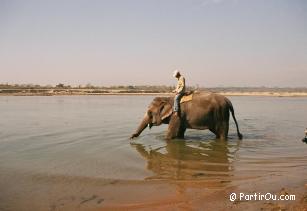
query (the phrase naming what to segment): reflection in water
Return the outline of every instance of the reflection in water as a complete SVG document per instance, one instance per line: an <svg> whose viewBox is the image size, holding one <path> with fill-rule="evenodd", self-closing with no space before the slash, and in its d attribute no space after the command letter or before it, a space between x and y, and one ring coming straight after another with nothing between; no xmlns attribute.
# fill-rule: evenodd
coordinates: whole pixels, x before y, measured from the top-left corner
<svg viewBox="0 0 307 211"><path fill-rule="evenodd" d="M240 142L236 141L235 143L221 140L215 140L203 142L201 141L190 141L175 140L171 141L167 141L164 146L160 146L155 148L138 143L131 143L131 146L135 148L147 161L147 169L154 172L155 176L146 179L175 179L179 180L188 179L204 179L211 176L220 177L230 176L233 169L232 163L234 159L235 154L239 147Z"/></svg>

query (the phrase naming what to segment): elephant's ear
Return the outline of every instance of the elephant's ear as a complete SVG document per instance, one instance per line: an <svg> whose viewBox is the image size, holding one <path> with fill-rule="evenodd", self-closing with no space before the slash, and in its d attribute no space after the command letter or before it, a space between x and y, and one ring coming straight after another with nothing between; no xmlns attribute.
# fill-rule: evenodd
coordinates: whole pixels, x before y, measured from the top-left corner
<svg viewBox="0 0 307 211"><path fill-rule="evenodd" d="M171 115L173 111L172 112L172 107L170 103L166 103L162 105L160 112L161 120L163 120L167 118Z"/></svg>

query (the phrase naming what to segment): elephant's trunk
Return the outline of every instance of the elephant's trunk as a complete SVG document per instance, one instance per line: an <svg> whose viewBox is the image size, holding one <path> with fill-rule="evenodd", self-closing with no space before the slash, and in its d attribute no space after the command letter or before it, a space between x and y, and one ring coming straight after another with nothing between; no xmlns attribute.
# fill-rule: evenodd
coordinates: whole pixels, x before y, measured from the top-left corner
<svg viewBox="0 0 307 211"><path fill-rule="evenodd" d="M130 139L132 139L139 136L142 132L148 125L149 124L150 124L149 118L147 114L146 113L142 121L137 129L134 134L131 135Z"/></svg>

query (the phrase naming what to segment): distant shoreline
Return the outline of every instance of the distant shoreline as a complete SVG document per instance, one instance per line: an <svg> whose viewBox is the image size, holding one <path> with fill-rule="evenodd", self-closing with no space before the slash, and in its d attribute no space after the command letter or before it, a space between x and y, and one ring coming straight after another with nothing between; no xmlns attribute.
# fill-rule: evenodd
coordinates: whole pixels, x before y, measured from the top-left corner
<svg viewBox="0 0 307 211"><path fill-rule="evenodd" d="M122 86L124 85L108 86L93 86L92 84L73 86L60 83L54 86L50 85L28 84L0 84L0 96L64 96L87 95L134 95L139 96L143 95L164 96L173 96L172 90L174 90L176 86L158 85L130 85ZM218 93L227 96L260 96L283 97L307 97L307 87L209 87L191 86L187 86L186 90L190 91L191 90Z"/></svg>
<svg viewBox="0 0 307 211"><path fill-rule="evenodd" d="M22 89L14 90L0 90L0 96L75 96L110 95L141 96L171 96L175 94L168 92L146 92L138 91L132 92L134 91L116 90L110 90L106 91L104 90L82 89L64 89L58 90L50 89L52 90L46 89L37 90L35 89ZM280 97L307 97L307 92L293 92L281 91L277 92L261 91L224 91L218 92L212 92L227 96L257 96Z"/></svg>

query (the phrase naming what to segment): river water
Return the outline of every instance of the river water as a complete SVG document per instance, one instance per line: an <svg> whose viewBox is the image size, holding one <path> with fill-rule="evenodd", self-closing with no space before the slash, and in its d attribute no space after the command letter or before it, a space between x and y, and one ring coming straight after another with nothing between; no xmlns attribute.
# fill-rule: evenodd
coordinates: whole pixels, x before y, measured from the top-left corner
<svg viewBox="0 0 307 211"><path fill-rule="evenodd" d="M78 187L79 182L75 182L76 178L84 178L88 181L204 181L223 181L226 185L235 184L239 186L246 180L253 178L260 178L267 179L274 175L284 176L288 174L300 176L294 179L302 183L306 182L307 145L300 140L304 137L304 131L307 126L307 98L283 97L229 97L233 104L241 132L244 136L243 140L238 140L233 120L230 121L229 141L214 140L215 136L209 131L187 130L185 140L176 140L168 142L163 139L167 126L154 127L150 130L146 129L139 138L130 142L129 137L139 124L153 96L69 96L27 97L1 96L0 101L0 191L0 210L28 210L26 206L33 206L39 209L56 210L61 206L54 201L64 200L65 196L64 189L71 189L68 195L74 192L82 192L87 186ZM100 198L95 194L88 200L97 199L97 207L102 206L108 197ZM73 204L73 198L77 196L72 196L69 209L83 208L79 205ZM40 204L33 203L33 197L40 197ZM38 195L46 190L45 198ZM70 203L62 203L63 208ZM45 185L36 185L41 182ZM56 197L61 194L61 198Z"/></svg>

